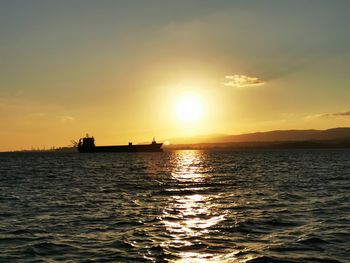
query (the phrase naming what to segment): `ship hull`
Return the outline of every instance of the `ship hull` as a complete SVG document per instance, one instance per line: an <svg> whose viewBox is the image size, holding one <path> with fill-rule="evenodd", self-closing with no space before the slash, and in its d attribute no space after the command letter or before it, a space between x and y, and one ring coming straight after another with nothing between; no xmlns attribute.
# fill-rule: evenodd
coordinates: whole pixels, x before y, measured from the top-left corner
<svg viewBox="0 0 350 263"><path fill-rule="evenodd" d="M155 144L143 145L131 145L111 146L104 146L84 147L78 147L78 151L82 153L91 153L112 152L162 152L163 150L161 149L162 145L162 143L153 143Z"/></svg>

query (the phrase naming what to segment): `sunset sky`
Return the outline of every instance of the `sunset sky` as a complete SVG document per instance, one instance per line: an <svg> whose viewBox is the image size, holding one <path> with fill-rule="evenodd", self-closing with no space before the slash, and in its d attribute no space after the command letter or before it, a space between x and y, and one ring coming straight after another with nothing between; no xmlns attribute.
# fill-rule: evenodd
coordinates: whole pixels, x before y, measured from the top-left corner
<svg viewBox="0 0 350 263"><path fill-rule="evenodd" d="M70 145L70 140L84 136L86 131L95 136L97 145L151 141L154 136L160 140L203 134L233 134L280 129L324 129L342 126L350 126L350 0L305 0L207 1L203 0L169 1L100 1L0 0L0 151Z"/></svg>

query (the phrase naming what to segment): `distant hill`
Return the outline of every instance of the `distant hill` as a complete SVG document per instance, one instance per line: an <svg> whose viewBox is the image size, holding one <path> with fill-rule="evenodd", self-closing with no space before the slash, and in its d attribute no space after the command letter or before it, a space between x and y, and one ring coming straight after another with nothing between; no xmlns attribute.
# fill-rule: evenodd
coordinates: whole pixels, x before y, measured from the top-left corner
<svg viewBox="0 0 350 263"><path fill-rule="evenodd" d="M305 142L340 141L346 141L350 140L350 127L345 127L343 128L336 128L325 130L280 130L264 132L260 132L236 135L214 135L198 136L187 138L177 138L169 140L171 145L182 144L216 144L245 143L260 143L293 142Z"/></svg>

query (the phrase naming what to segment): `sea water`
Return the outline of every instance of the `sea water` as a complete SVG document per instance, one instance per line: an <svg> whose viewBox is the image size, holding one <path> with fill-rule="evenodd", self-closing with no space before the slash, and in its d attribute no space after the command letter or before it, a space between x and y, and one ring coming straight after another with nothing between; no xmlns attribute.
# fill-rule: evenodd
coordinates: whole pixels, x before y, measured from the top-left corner
<svg viewBox="0 0 350 263"><path fill-rule="evenodd" d="M171 151L160 153L81 154L77 153L0 153L0 262L54 262L58 261L79 262L350 262L350 150L302 150L194 151Z"/></svg>

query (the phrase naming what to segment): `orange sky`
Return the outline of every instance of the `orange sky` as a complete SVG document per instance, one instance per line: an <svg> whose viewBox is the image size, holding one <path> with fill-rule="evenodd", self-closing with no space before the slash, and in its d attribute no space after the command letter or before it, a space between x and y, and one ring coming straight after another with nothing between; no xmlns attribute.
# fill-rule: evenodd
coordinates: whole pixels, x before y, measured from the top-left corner
<svg viewBox="0 0 350 263"><path fill-rule="evenodd" d="M350 96L349 53L350 39L347 33L347 11L350 4L346 1L318 1L313 5L306 3L297 5L292 1L279 4L275 1L266 1L264 5L257 1L200 1L200 9L197 1L166 3L161 1L137 2L126 2L64 1L43 3L39 1L23 2L9 1L0 3L0 27L3 43L0 48L1 63L0 68L0 151L70 145L70 140L80 138L87 132L95 136L97 144L124 144L130 141L137 142L151 141L154 136L159 140L202 134L221 133L232 134L279 129L323 129L340 126L350 126L349 100ZM187 93L200 102L201 117L189 122L177 117L176 108Z"/></svg>

